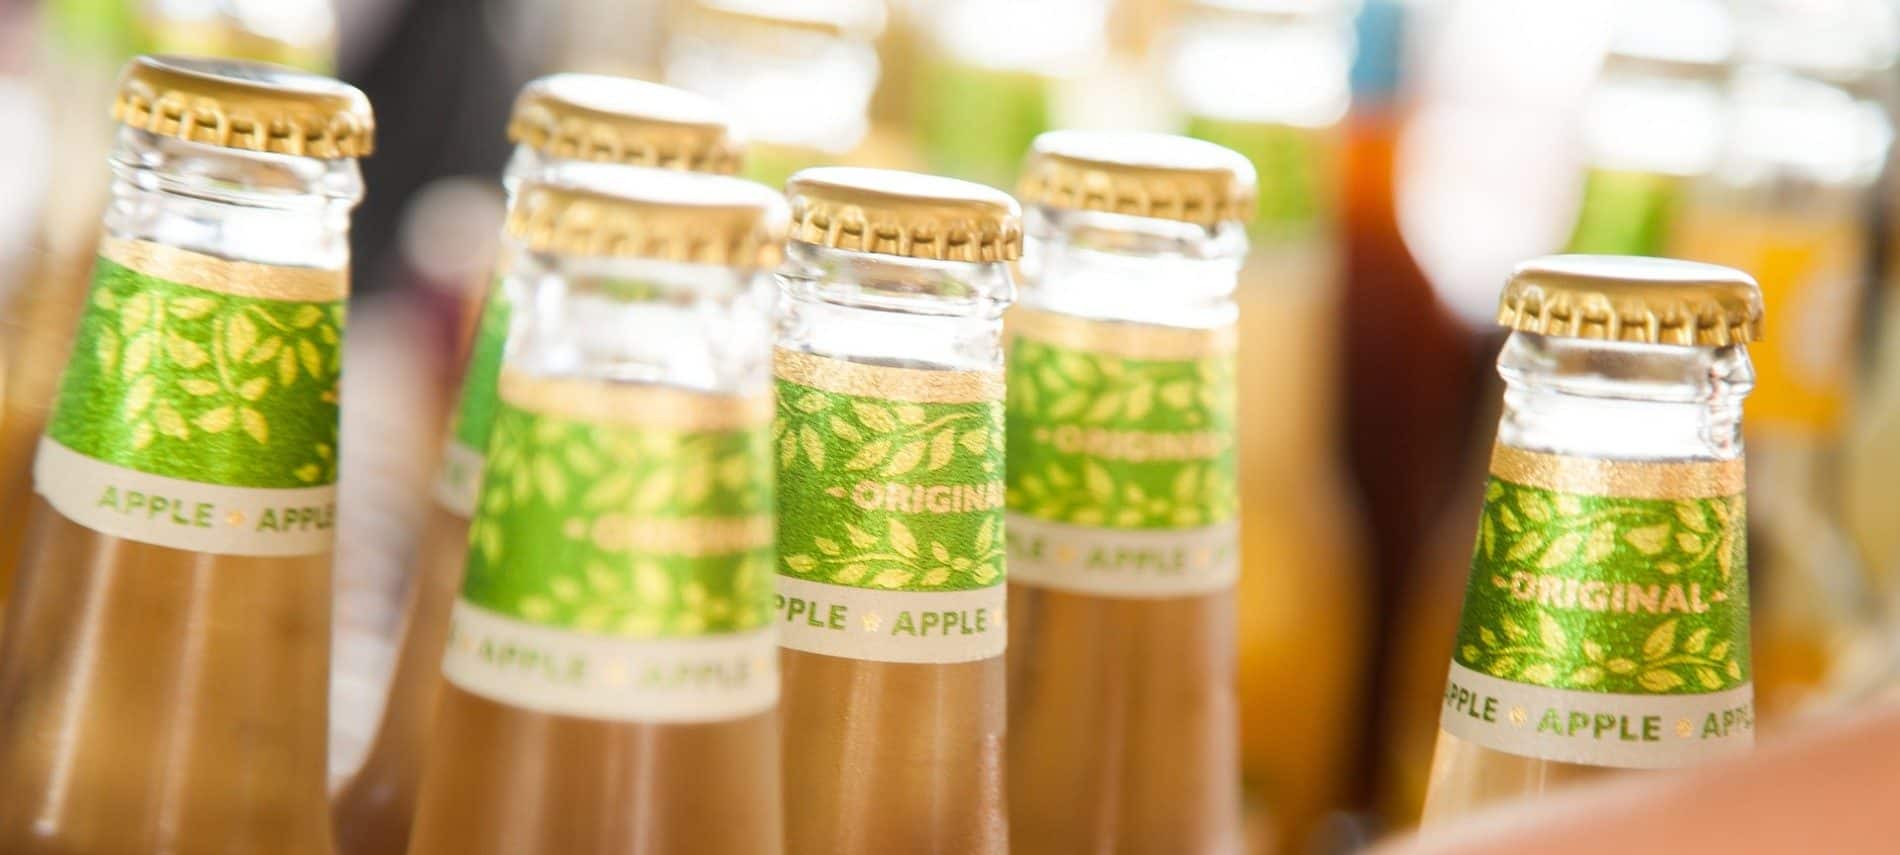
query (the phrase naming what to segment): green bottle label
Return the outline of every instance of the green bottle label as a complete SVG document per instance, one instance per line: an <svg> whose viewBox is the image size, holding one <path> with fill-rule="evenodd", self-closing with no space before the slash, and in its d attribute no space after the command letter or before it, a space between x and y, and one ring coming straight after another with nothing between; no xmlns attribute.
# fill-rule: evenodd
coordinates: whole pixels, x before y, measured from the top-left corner
<svg viewBox="0 0 1900 855"><path fill-rule="evenodd" d="M477 513L471 523L469 556L443 675L464 689L513 706L555 713L625 721L702 721L740 717L769 709L776 701L775 647L770 622L773 570L772 476L767 428L771 408L765 399L505 374L501 380Z"/></svg>
<svg viewBox="0 0 1900 855"><path fill-rule="evenodd" d="M808 652L873 661L929 663L976 661L1004 652L1004 488L1003 383L1000 372L924 370L868 365L782 350L775 355L779 409L774 428L779 484L779 615L782 646Z"/></svg>
<svg viewBox="0 0 1900 855"><path fill-rule="evenodd" d="M1753 725L1742 461L1657 463L1569 458L1499 446L1494 455L1442 717L1443 728L1462 739L1522 756L1601 766L1659 769L1689 765L1752 747Z"/></svg>
<svg viewBox="0 0 1900 855"><path fill-rule="evenodd" d="M35 487L61 515L104 534L180 549L220 554L271 556L319 554L329 551L333 538L340 378L347 275L339 270L279 267L231 261L149 242L109 238L102 242L87 303L35 465Z"/></svg>
<svg viewBox="0 0 1900 855"><path fill-rule="evenodd" d="M1579 215L1564 251L1575 253L1658 256L1665 254L1671 226L1678 210L1682 178L1661 174L1600 169L1592 169L1587 173Z"/></svg>
<svg viewBox="0 0 1900 855"><path fill-rule="evenodd" d="M475 331L435 490L437 502L463 518L472 517L481 480L485 453L498 406L497 387L512 315L512 306L502 279L498 276L491 286Z"/></svg>
<svg viewBox="0 0 1900 855"><path fill-rule="evenodd" d="M1024 155L1037 135L1052 128L1051 94L1055 84L1050 78L1022 71L987 68L949 58L930 57L918 68L914 116L927 159L937 172L1013 189Z"/></svg>
<svg viewBox="0 0 1900 855"><path fill-rule="evenodd" d="M1238 578L1234 347L1234 329L1198 330L1088 320L1019 308L1010 315L1008 456L1009 556L1016 582L1105 596L1158 597L1206 594L1228 590Z"/></svg>
<svg viewBox="0 0 1900 855"><path fill-rule="evenodd" d="M1257 215L1248 229L1255 239L1273 241L1309 238L1331 226L1337 206L1338 172L1336 130L1227 120L1196 116L1189 118L1185 131L1188 135L1230 148L1248 158L1256 170L1258 180Z"/></svg>

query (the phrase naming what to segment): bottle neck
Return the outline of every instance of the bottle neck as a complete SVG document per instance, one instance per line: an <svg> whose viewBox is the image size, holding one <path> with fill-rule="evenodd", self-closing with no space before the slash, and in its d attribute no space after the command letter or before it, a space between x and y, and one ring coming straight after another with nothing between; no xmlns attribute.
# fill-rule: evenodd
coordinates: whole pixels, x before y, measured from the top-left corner
<svg viewBox="0 0 1900 855"><path fill-rule="evenodd" d="M1743 452L1741 430L1742 400L1755 381L1745 347L1689 347L1581 340L1518 332L1508 337L1497 365L1506 385L1497 442L1516 448L1567 456L1617 460L1723 460L1740 458Z"/></svg>
<svg viewBox="0 0 1900 855"><path fill-rule="evenodd" d="M779 347L837 358L885 365L954 370L994 371L1001 367L1001 314L1015 296L1008 264L1000 262L947 262L839 250L793 240L786 246L786 260L776 275L781 292L778 331Z"/></svg>
<svg viewBox="0 0 1900 855"><path fill-rule="evenodd" d="M1085 318L1191 328L1218 328L1234 323L1237 313L1233 299L1240 266L1248 245L1239 223L1224 223L1212 229L1175 221L1034 206L1028 213L1026 227L1030 240L1024 266L1023 306Z"/></svg>
<svg viewBox="0 0 1900 855"><path fill-rule="evenodd" d="M149 241L226 259L289 267L340 269L348 267L350 211L362 197L364 183L354 159L324 160L211 146L129 128L121 128L109 161L112 174L111 201L104 218L107 232L113 237Z"/></svg>
<svg viewBox="0 0 1900 855"><path fill-rule="evenodd" d="M540 378L663 385L711 393L750 394L762 391L770 375L768 343L769 283L749 269L645 260L569 257L529 251L518 245L512 248L516 259L503 283L511 300L511 323L504 359L505 369Z"/></svg>

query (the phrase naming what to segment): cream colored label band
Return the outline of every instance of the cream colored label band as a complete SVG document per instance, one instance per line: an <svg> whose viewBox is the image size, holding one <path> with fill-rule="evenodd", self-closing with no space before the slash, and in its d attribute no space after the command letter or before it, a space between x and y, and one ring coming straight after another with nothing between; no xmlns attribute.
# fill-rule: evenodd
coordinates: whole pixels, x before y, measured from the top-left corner
<svg viewBox="0 0 1900 855"><path fill-rule="evenodd" d="M681 723L724 721L758 714L773 709L778 697L777 644L769 628L746 633L680 638L630 638L588 634L516 620L461 600L454 605L450 638L443 662L443 677L461 689L510 706L549 713L624 722Z"/></svg>
<svg viewBox="0 0 1900 855"><path fill-rule="evenodd" d="M301 488L252 488L216 485L150 474L106 463L76 452L51 439L41 439L34 467L35 490L59 513L78 524L107 535L175 549L212 554L278 557L323 554L333 550L336 489L334 485Z"/></svg>
<svg viewBox="0 0 1900 855"><path fill-rule="evenodd" d="M1684 767L1748 751L1754 744L1753 685L1704 694L1630 695L1550 688L1495 678L1452 662L1442 706L1441 728L1464 741L1516 755L1592 766L1659 769Z"/></svg>
<svg viewBox="0 0 1900 855"><path fill-rule="evenodd" d="M804 580L780 574L775 605L781 645L788 649L858 660L901 663L942 664L984 660L1004 654L1007 643L1005 620L1006 593L1002 584L980 589L944 592L886 591Z"/></svg>
<svg viewBox="0 0 1900 855"><path fill-rule="evenodd" d="M1007 548L1011 582L1098 596L1126 598L1158 598L1205 595L1230 590L1239 578L1238 525L1232 522L1191 529L1172 530L1114 529L1073 525L1012 513L1007 516Z"/></svg>

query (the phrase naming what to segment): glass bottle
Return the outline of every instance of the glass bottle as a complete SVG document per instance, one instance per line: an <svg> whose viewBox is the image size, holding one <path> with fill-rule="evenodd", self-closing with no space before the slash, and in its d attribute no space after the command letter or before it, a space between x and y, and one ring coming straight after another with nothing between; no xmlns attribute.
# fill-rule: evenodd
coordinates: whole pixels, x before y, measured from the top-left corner
<svg viewBox="0 0 1900 855"><path fill-rule="evenodd" d="M1581 120L1586 169L1578 218L1567 245L1568 253L1664 255L1688 184L1711 173L1718 162L1727 125L1725 85L1734 36L1729 13L1718 0L1671 0L1627 8L1615 23L1612 40L1599 75L1585 101Z"/></svg>
<svg viewBox="0 0 1900 855"><path fill-rule="evenodd" d="M1872 582L1854 547L1841 495L1846 428L1856 392L1871 250L1865 228L1894 132L1878 89L1892 73L1896 10L1889 4L1848 2L1821 7L1766 0L1736 4L1740 42L1731 92L1733 126L1718 170L1691 190L1696 200L1672 242L1670 255L1736 267L1756 277L1780 333L1751 349L1760 382L1748 405L1756 609L1758 689L1766 724L1826 697L1857 632L1868 631L1878 617Z"/></svg>
<svg viewBox="0 0 1900 855"><path fill-rule="evenodd" d="M1507 386L1443 703L1441 729L1423 814L1427 825L1502 800L1532 795L1605 770L1679 768L1746 751L1754 744L1741 402L1754 381L1745 344L1760 337L1761 293L1745 274L1712 265L1635 257L1567 255L1529 261L1514 270L1501 299L1499 323L1512 330L1497 364Z"/></svg>
<svg viewBox="0 0 1900 855"><path fill-rule="evenodd" d="M483 306L437 478L435 498L417 548L417 563L387 702L366 762L335 797L333 807L339 850L348 855L402 851L408 838L449 628L451 610L467 558L468 530L479 492L486 448L497 408L496 390L512 309L519 296L510 293L504 258ZM721 108L702 97L655 84L605 75L557 74L528 83L518 97L507 132L517 146L503 174L503 186L511 195L522 182L568 165L585 162L727 174L737 169L741 152Z"/></svg>
<svg viewBox="0 0 1900 855"><path fill-rule="evenodd" d="M1022 237L1018 204L999 190L956 180L885 170L838 167L802 171L787 185L794 221L783 265L775 368L780 409L775 429L780 495L778 622L781 626L787 850L798 855L909 852L1002 853L1008 849L1004 795L1005 682L1003 312L1015 295L1008 263L1021 255Z"/></svg>
<svg viewBox="0 0 1900 855"><path fill-rule="evenodd" d="M33 495L31 465L57 390L86 296L102 211L107 203L107 179L99 164L106 159L114 123L103 110L62 109L53 111L50 134L57 142L52 151L48 186L58 189L44 197L31 261L9 286L0 286L0 602L8 592ZM328 0L283 0L269 5L274 21L297 20L313 23L268 39L257 28L264 16L239 14L227 1L213 11L208 0L184 0L138 8L135 0L61 0L41 6L47 48L35 63L36 86L51 103L86 104L114 97L118 69L141 47L156 53L185 53L269 61L325 73L331 66L332 9ZM207 26L181 30L165 25L169 15L185 14L191 6L188 16L220 15L215 31Z"/></svg>
<svg viewBox="0 0 1900 855"><path fill-rule="evenodd" d="M332 845L325 794L332 525L335 513L337 402L351 212L363 192L355 159L371 149L372 117L363 94L329 78L238 61L140 57L126 67L113 113L122 124L110 163L114 180L90 296L35 465L36 491L0 662L0 850L11 852L125 851L329 853Z"/></svg>
<svg viewBox="0 0 1900 855"><path fill-rule="evenodd" d="M749 143L745 176L777 188L798 169L855 157L869 130L870 102L878 79L879 63L874 42L885 26L886 11L882 0L827 0L817 3L776 0L692 0L680 4L663 52L665 82L712 98L732 109Z"/></svg>
<svg viewBox="0 0 1900 855"><path fill-rule="evenodd" d="M523 179L508 219L511 260L504 275L516 296L461 592L455 603L409 853L774 853L781 845L775 640L770 619L773 533L768 368L770 286L756 269L779 252L786 211L776 192L738 179L572 163Z"/></svg>
<svg viewBox="0 0 1900 855"><path fill-rule="evenodd" d="M1252 835L1273 834L1281 851L1302 851L1320 817L1342 805L1357 761L1354 738L1369 650L1371 594L1362 529L1347 486L1337 396L1341 370L1337 339L1343 248L1341 161L1352 46L1348 3L1322 1L1277 3L1201 2L1187 7L1166 51L1170 82L1188 134L1232 148L1250 159L1259 177L1258 210L1249 230L1250 250L1239 279L1238 360L1249 369L1239 380L1241 559L1238 631L1242 752ZM1302 686L1302 703L1284 703L1287 685ZM1309 655L1316 646L1330 651L1323 660Z"/></svg>
<svg viewBox="0 0 1900 855"><path fill-rule="evenodd" d="M1244 156L1207 142L1156 134L1059 131L1038 136L1028 158L1021 190L1035 262L1009 320L1008 395L1009 720L1008 751L1011 845L1021 852L1236 852L1242 848L1235 651L1235 585L1240 575L1235 384L1236 282L1246 245L1243 222L1254 209L1254 171Z"/></svg>
<svg viewBox="0 0 1900 855"><path fill-rule="evenodd" d="M1038 134L1057 126L1058 101L1063 84L1097 66L1107 45L1108 0L1044 0L1030 4L1003 0L965 0L954 3L916 3L921 32L919 64L914 76L913 121L926 161L938 172L999 187L1014 187L1022 155Z"/></svg>

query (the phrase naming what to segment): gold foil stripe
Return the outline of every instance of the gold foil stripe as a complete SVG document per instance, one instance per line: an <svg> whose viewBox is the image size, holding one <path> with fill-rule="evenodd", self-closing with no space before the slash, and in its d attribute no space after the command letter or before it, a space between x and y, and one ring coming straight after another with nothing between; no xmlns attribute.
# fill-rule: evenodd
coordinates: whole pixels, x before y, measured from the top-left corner
<svg viewBox="0 0 1900 855"><path fill-rule="evenodd" d="M1724 497L1742 494L1745 488L1743 460L1659 462L1595 459L1534 452L1498 444L1494 449L1490 470L1493 476L1516 484L1566 493L1622 498L1673 499Z"/></svg>
<svg viewBox="0 0 1900 855"><path fill-rule="evenodd" d="M774 368L777 379L838 394L917 403L964 403L1001 402L1004 398L1004 379L1000 371L927 370L873 365L829 358L780 348L774 355Z"/></svg>
<svg viewBox="0 0 1900 855"><path fill-rule="evenodd" d="M281 266L225 259L147 241L107 237L101 240L98 254L116 263L147 275L205 290L238 297L303 302L331 302L348 298L349 280L347 270Z"/></svg>
<svg viewBox="0 0 1900 855"><path fill-rule="evenodd" d="M536 413L571 418L585 422L677 431L732 431L769 425L772 417L772 398L764 394L747 396L718 394L654 385L615 384L594 380L537 377L513 370L504 370L499 381L499 397L507 404Z"/></svg>
<svg viewBox="0 0 1900 855"><path fill-rule="evenodd" d="M1069 349L1139 360L1189 360L1234 352L1236 346L1235 328L1231 325L1213 329L1187 329L1141 323L1090 319L1025 308L1016 308L1007 314L1005 320L1007 334Z"/></svg>

